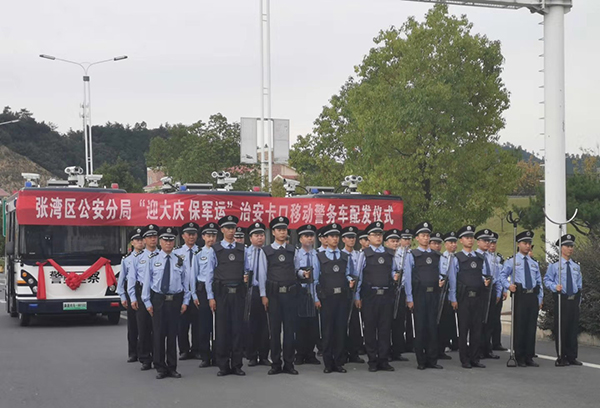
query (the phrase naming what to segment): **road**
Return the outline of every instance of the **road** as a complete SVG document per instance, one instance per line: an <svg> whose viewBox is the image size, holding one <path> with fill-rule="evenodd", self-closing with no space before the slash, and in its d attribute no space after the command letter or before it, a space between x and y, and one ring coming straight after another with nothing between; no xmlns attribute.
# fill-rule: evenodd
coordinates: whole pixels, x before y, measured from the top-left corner
<svg viewBox="0 0 600 408"><path fill-rule="evenodd" d="M282 375L267 376L267 367L245 368L247 377L216 377L217 368L200 369L196 360L180 361L178 369L184 378L156 380L154 371L141 372L137 363L126 363L126 321L112 327L104 317L47 317L33 320L31 327L19 327L17 319L0 313L0 407L122 408L187 407L193 406L250 408L255 407L317 408L392 407L562 407L567 406L598 407L600 376L600 349L581 347L580 359L595 366L555 368L553 361L539 358L540 368L506 368L507 353L498 361L484 360L489 368L465 370L459 366L457 353L451 353L453 361L443 361L444 370L417 371L414 354L407 354L409 363L393 363L397 371L369 373L365 364L348 364L348 374L324 374L321 366L299 366L299 376ZM553 344L542 340L537 347L538 354L552 356Z"/></svg>

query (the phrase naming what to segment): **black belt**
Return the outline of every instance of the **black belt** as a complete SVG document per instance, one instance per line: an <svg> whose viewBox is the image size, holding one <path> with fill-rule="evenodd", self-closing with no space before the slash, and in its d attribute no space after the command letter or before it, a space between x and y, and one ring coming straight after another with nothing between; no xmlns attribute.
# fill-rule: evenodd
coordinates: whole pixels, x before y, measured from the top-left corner
<svg viewBox="0 0 600 408"><path fill-rule="evenodd" d="M179 292L174 294L161 294L154 291L152 291L153 296L157 296L164 299L164 301L172 301L176 300L179 296L183 297L183 292Z"/></svg>
<svg viewBox="0 0 600 408"><path fill-rule="evenodd" d="M375 294L378 295L385 295L386 292L389 291L389 288L384 288L372 287L371 290L375 291Z"/></svg>

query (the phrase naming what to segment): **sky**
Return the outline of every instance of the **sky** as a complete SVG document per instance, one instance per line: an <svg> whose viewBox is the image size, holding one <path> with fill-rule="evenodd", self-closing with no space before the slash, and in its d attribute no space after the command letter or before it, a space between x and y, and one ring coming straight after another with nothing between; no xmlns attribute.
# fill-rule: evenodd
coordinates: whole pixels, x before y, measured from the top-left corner
<svg viewBox="0 0 600 408"><path fill-rule="evenodd" d="M145 121L150 128L165 123L194 123L220 111L231 121L260 116L260 29L259 0L175 0L171 1L141 0L40 0L18 1L0 0L0 103L13 109L28 108L36 119L56 124L61 132L81 128L82 69L74 65L42 59L40 53L80 62L92 62L126 54L129 59L94 66L90 69L93 123L118 122L128 124ZM391 0L271 0L272 117L290 119L291 137L310 132L322 108L340 88L373 45L373 39L380 30L402 25L410 15L421 20L432 4ZM455 14L466 14L477 32L501 42L505 60L503 78L510 93L511 107L505 112L506 126L500 133L500 141L519 145L539 155L543 153L543 72L542 17L527 10L495 10L484 8L451 6L450 11ZM597 150L600 139L600 76L596 74L600 61L597 40L600 36L600 0L578 0L565 18L566 69L566 148L569 153L580 153L581 148Z"/></svg>

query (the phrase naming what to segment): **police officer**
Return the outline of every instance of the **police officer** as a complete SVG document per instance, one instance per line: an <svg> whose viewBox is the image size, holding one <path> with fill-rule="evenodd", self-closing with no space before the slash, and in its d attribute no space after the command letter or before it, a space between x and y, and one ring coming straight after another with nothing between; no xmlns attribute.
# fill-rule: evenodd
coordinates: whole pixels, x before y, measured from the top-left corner
<svg viewBox="0 0 600 408"><path fill-rule="evenodd" d="M401 354L413 349L412 348L412 317L406 303L405 276L402 274L400 285L400 294L398 310L396 316L392 321L392 329L391 361L407 361L409 360ZM404 258L410 248L412 241L412 233L410 229L405 229L401 231L395 229L390 231L394 231L391 241L393 245L395 237L398 234L398 245L392 247L395 251L396 264L401 268L404 266ZM410 341L410 347L408 347L408 341ZM390 241L390 237L388 234L388 241Z"/></svg>
<svg viewBox="0 0 600 408"><path fill-rule="evenodd" d="M574 247L575 235L567 234L554 244L561 250L560 266L558 261L550 265L544 279L544 285L554 294L554 329L557 355L560 355L557 366L566 366L571 365L582 366L581 362L577 360L578 352L578 342L577 342L582 283L580 265L571 259ZM559 291L561 298L561 351L559 352L558 322L558 301Z"/></svg>
<svg viewBox="0 0 600 408"><path fill-rule="evenodd" d="M223 240L214 244L208 252L208 261L202 265L207 271L206 289L210 307L215 313L216 323L216 356L219 369L217 376L224 376L232 373L239 376L244 376L245 372L241 369L243 356L243 315L246 291L244 283L248 281L248 276L246 272L249 268L246 262L245 249L243 244L234 242L234 236L239 219L232 215L226 215L218 221L223 236Z"/></svg>
<svg viewBox="0 0 600 408"><path fill-rule="evenodd" d="M153 337L153 325L151 316L143 305L137 303L142 300L142 291L150 256L158 255L159 251L157 248L158 240L158 226L154 224L150 224L143 228L141 232L145 248L142 254L138 256L138 261L136 266L128 271L127 285L127 289L131 302L131 306L136 312L138 331L138 359L142 365L141 370L145 371L152 369Z"/></svg>
<svg viewBox="0 0 600 408"><path fill-rule="evenodd" d="M499 234L492 231L492 237L490 241L490 246L488 251L492 256L493 260L495 255L495 263L492 267L496 284L501 286L502 295L491 312L490 317L492 326L491 327L491 336L492 350L497 351L507 351L507 349L501 345L501 340L502 326L501 319L501 315L504 301L507 299L508 292L504 289L499 281L500 279L500 275L504 261L503 256L499 253L497 253L497 242L499 238Z"/></svg>
<svg viewBox="0 0 600 408"><path fill-rule="evenodd" d="M298 277L305 279L311 277L309 272L300 270L296 273L294 262L295 248L286 243L289 221L287 217L279 216L270 221L270 227L275 241L270 245L264 247L259 259L259 286L263 305L268 314L270 322L270 339L272 366L268 373L270 375L278 374L282 372L297 375L298 371L294 367L294 346L295 326L297 318ZM282 355L281 333L283 325L283 370L282 367Z"/></svg>
<svg viewBox="0 0 600 408"><path fill-rule="evenodd" d="M439 276L444 273L443 266L440 261L441 253L435 250L430 249L432 227L430 223L424 222L415 227L415 236L419 245L417 249L411 250L407 254L404 266L406 297L407 306L414 312L415 335L414 346L419 370L427 368L442 369L441 365L437 364L438 351L437 324L437 317L440 289L443 284Z"/></svg>
<svg viewBox="0 0 600 408"><path fill-rule="evenodd" d="M319 228L316 232L317 237L319 241L320 245L316 250L319 252L321 252L326 251L327 247L327 242L323 235L323 227L321 228Z"/></svg>
<svg viewBox="0 0 600 408"><path fill-rule="evenodd" d="M364 231L361 231L357 234L358 236L359 243L361 247L361 250L363 250L369 247L369 242L368 235L365 229Z"/></svg>
<svg viewBox="0 0 600 408"><path fill-rule="evenodd" d="M445 353L446 346L453 350L458 350L458 341L456 319L455 311L452 307L447 295L442 299L443 303L438 330L438 360L449 360L453 358ZM457 247L457 237L455 232L451 231L443 235L444 244L445 250L440 260L442 272L442 277L445 285L449 285L448 276L451 264L451 259L455 254Z"/></svg>
<svg viewBox="0 0 600 408"><path fill-rule="evenodd" d="M515 308L514 314L515 318L514 325L514 341L515 357L519 367L531 366L536 367L540 366L533 359L535 352L535 344L538 314L542 304L543 294L539 264L528 256L534 235L533 231L523 231L516 236L518 251L516 258L510 258L504 264L501 274L501 281L505 289L509 290L515 298L514 304ZM514 279L511 278L514 270Z"/></svg>
<svg viewBox="0 0 600 408"><path fill-rule="evenodd" d="M383 371L395 371L388 361L390 350L390 335L394 302L393 282L399 279L398 269L395 259L395 251L382 246L384 224L380 220L370 224L366 230L368 234L370 245L359 255L358 266L359 277L356 297L356 307L361 308L364 318L364 334L370 372Z"/></svg>
<svg viewBox="0 0 600 408"><path fill-rule="evenodd" d="M234 235L234 239L236 243L239 243L245 246L245 236L246 230L242 227L240 226L236 226L236 227Z"/></svg>
<svg viewBox="0 0 600 408"><path fill-rule="evenodd" d="M211 366L211 362L216 365L215 357L214 359L215 348L213 344L211 349L211 335L213 328L213 315L208 301L206 284L208 268L206 266L212 246L216 243L217 233L217 224L213 222L209 222L200 229L205 245L195 257L194 266L191 275L191 287L196 289L192 291L192 297L194 305L198 310L198 324L199 352L202 360L199 367L203 368Z"/></svg>
<svg viewBox="0 0 600 408"><path fill-rule="evenodd" d="M133 248L130 254L123 259L121 273L120 271L117 287L117 294L120 296L122 305L127 311L127 328L128 350L128 358L127 362L134 362L138 361L138 330L136 312L131 306L131 301L127 291L127 279L130 272L134 273L137 266L138 256L142 254L144 247L142 236L142 228L136 228L128 233L130 243Z"/></svg>
<svg viewBox="0 0 600 408"><path fill-rule="evenodd" d="M179 351L179 360L185 360L193 358L201 359L199 341L199 329L198 308L194 307L188 307L186 311L181 315L180 320L178 339ZM200 227L197 223L189 222L182 225L180 230L184 243L184 245L174 250L174 254L184 258L187 265L189 274L192 275L193 266L195 259L195 255L200 251L196 243ZM190 326L192 333L192 343L190 348L190 340L189 336ZM190 292L195 290L195 284L194 287L190 287Z"/></svg>
<svg viewBox="0 0 600 408"><path fill-rule="evenodd" d="M265 224L258 222L254 222L248 229L251 245L246 248L247 265L249 265L253 273L252 281L253 283L252 298L249 312L247 341L246 346L246 355L248 359L248 366L253 367L258 365L265 366L272 365L268 358L269 350L269 330L267 320L267 315L261 301L259 285L259 256L265 241Z"/></svg>
<svg viewBox="0 0 600 408"><path fill-rule="evenodd" d="M475 236L478 248L476 252L481 253L484 257L484 261L489 272L492 283L485 292L492 290L491 294L488 292L490 304L486 306L484 302L484 314L483 318L484 322L482 329L482 337L480 358L485 359L498 359L501 357L493 353L491 339L494 326L494 318L498 304L502 295L503 289L502 285L499 280L500 271L493 253L490 253L490 248L493 237L493 231L486 229L476 232ZM487 306L488 312L487 321L485 314Z"/></svg>
<svg viewBox="0 0 600 408"><path fill-rule="evenodd" d="M441 252L442 248L443 238L442 233L438 232L432 232L430 235L430 239L429 248L434 251Z"/></svg>
<svg viewBox="0 0 600 408"><path fill-rule="evenodd" d="M349 311L350 318L347 331L348 333L346 340L346 350L348 362L353 363L364 363L364 360L359 356L360 350L363 345L363 339L361 333L359 311L354 305L353 300L351 306L352 309L351 314ZM357 263L360 252L355 250L358 228L354 226L346 226L341 231L341 238L344 245L342 252L348 254L350 269L350 276L356 281L358 277L357 270Z"/></svg>
<svg viewBox="0 0 600 408"><path fill-rule="evenodd" d="M177 373L177 346L176 342L178 331L179 316L186 311L190 299L188 265L184 262L184 258L173 254L174 242L177 233L174 227L162 227L159 232L161 251L156 255L150 256L145 266L144 282L142 293L142 299L146 309L152 317L154 336L153 362L157 372L156 379L162 379L168 377L181 378L181 374Z"/></svg>
<svg viewBox="0 0 600 408"><path fill-rule="evenodd" d="M295 365L310 364L319 365L320 361L316 358L314 350L319 339L319 320L315 306L315 300L316 296L315 291L314 274L310 274L311 278L305 282L301 281L300 295L298 298L298 315L296 331L296 350ZM297 228L298 237L301 247L296 251L295 260L295 267L298 272L310 271L318 267L317 253L314 248L316 226L308 224ZM322 235L322 229L318 232ZM320 248L326 247L326 244Z"/></svg>
<svg viewBox="0 0 600 408"><path fill-rule="evenodd" d="M338 248L341 229L340 224L333 223L324 227L323 234L327 242L328 249L318 254L318 264L314 272L317 291L315 298L315 306L321 311L322 321L323 347L324 373L330 373L334 371L341 373L347 373L343 366L346 361L344 346L347 330L348 308L348 300L350 296L350 290L356 283L351 275L353 262L345 252L341 252Z"/></svg>
<svg viewBox="0 0 600 408"><path fill-rule="evenodd" d="M485 365L481 364L479 359L484 302L484 287L491 285L491 279L485 279L484 275L490 275L486 267L484 255L473 251L475 226L467 225L458 230L458 236L464 249L457 253L450 268L449 279L449 298L454 309L458 311L459 327L459 353L462 367L468 369L473 367L485 369Z"/></svg>

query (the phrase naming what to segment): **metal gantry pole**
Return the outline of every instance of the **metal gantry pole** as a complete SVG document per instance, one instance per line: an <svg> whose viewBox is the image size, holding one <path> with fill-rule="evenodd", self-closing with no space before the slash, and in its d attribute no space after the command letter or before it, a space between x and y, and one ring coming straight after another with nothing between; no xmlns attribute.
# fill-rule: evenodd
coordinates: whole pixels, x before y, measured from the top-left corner
<svg viewBox="0 0 600 408"><path fill-rule="evenodd" d="M264 122L265 118L265 75L265 59L264 55L265 51L264 39L265 23L264 4L264 0L259 0L260 24L260 59L261 71L260 88L261 110L260 124L261 128L260 135L259 155L261 170L261 186L264 190L265 184L264 148L265 142L265 126Z"/></svg>
<svg viewBox="0 0 600 408"><path fill-rule="evenodd" d="M260 29L261 71L261 113L260 124L261 128L260 135L260 146L261 176L261 186L265 188L265 177L269 185L269 189L272 181L272 129L271 106L271 78L270 33L270 0L259 0L260 4L260 21L261 25ZM265 124L266 126L266 136L265 133Z"/></svg>
<svg viewBox="0 0 600 408"><path fill-rule="evenodd" d="M268 174L269 190L271 189L272 177L273 151L273 139L272 129L273 125L271 107L271 90L272 92L271 83L271 44L270 37L271 30L270 19L271 15L270 10L270 0L266 0L267 4L266 13L266 59L267 65L266 69L267 79L267 105L266 112L268 120L267 126L268 166Z"/></svg>

